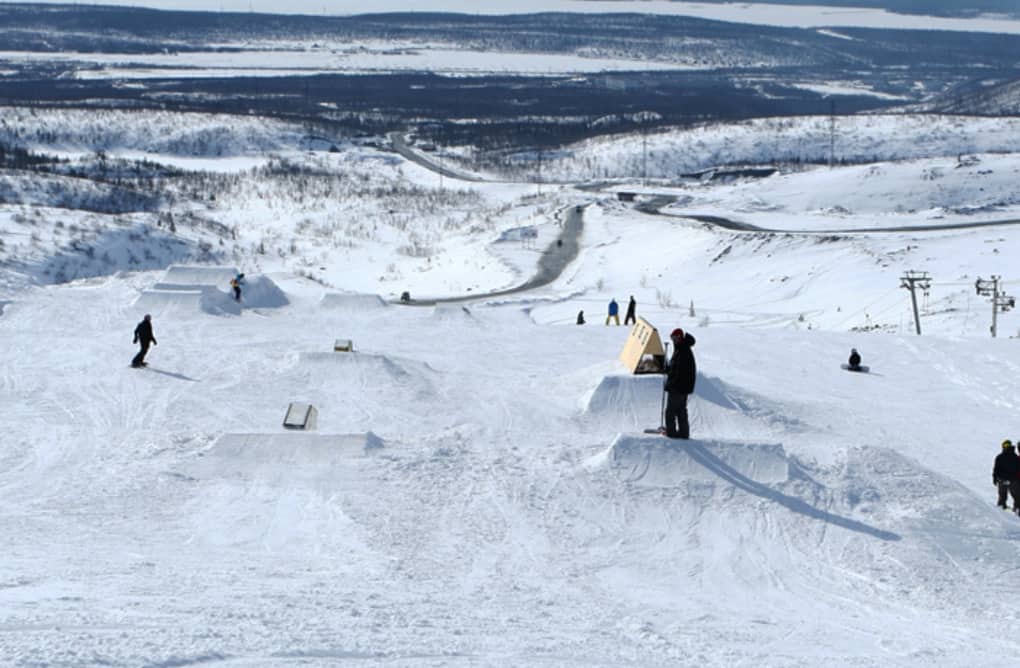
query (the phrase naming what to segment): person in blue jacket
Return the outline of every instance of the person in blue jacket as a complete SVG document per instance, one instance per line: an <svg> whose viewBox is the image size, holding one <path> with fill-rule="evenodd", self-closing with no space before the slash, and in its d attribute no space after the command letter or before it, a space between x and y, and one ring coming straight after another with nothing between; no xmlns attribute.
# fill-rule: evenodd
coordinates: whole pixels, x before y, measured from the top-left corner
<svg viewBox="0 0 1020 668"><path fill-rule="evenodd" d="M619 307L614 297L610 302L608 306L608 314L606 319L606 323L607 327L610 323L610 320L615 320L615 324L618 326L620 325L619 312Z"/></svg>

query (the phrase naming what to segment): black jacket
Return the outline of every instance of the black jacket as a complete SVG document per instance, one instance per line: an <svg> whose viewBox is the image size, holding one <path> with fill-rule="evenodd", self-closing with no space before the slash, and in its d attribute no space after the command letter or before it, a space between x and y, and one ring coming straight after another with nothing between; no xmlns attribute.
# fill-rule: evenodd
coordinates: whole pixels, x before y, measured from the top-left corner
<svg viewBox="0 0 1020 668"><path fill-rule="evenodd" d="M860 365L861 361L861 357L857 352L853 352L849 357L848 362L850 366L855 367Z"/></svg>
<svg viewBox="0 0 1020 668"><path fill-rule="evenodd" d="M143 319L137 326L134 332L134 342L151 343L155 344L156 340L153 334L152 329L151 322Z"/></svg>
<svg viewBox="0 0 1020 668"><path fill-rule="evenodd" d="M993 480L997 482L1000 481L1010 481L1020 479L1020 456L1015 452L1011 450L1005 450L995 458L993 470Z"/></svg>
<svg viewBox="0 0 1020 668"><path fill-rule="evenodd" d="M691 349L695 344L695 338L689 333L685 333L683 340L679 342L674 341L676 347L669 364L665 386L665 391L691 395L694 391L696 378L696 363Z"/></svg>

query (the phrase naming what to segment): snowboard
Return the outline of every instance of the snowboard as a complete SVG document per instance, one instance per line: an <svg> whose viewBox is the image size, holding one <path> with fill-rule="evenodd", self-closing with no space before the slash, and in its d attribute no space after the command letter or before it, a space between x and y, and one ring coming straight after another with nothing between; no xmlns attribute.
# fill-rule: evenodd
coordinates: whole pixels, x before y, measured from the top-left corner
<svg viewBox="0 0 1020 668"><path fill-rule="evenodd" d="M642 433L650 434L665 435L665 429L661 427L656 427L658 428L644 429Z"/></svg>
<svg viewBox="0 0 1020 668"><path fill-rule="evenodd" d="M869 371L869 367L865 365L861 365L856 368L850 368L849 364L843 363L845 364L841 364L841 368L848 371L862 373L866 373Z"/></svg>

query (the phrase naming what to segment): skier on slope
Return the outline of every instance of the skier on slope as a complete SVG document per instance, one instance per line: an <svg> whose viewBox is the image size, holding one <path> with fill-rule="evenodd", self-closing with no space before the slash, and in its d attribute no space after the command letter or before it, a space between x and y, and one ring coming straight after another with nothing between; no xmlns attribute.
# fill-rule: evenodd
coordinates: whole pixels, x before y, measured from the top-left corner
<svg viewBox="0 0 1020 668"><path fill-rule="evenodd" d="M140 344L140 350L132 360L131 367L138 368L147 366L144 360L150 345L157 345L157 342L153 334L150 314L145 314L143 320L135 327L133 343Z"/></svg>
<svg viewBox="0 0 1020 668"><path fill-rule="evenodd" d="M671 438L690 439L687 405L688 396L693 393L696 380L696 362L691 348L695 345L695 337L689 333L685 333L680 327L671 332L671 339L674 345L674 352L668 365L664 388L667 394L665 417L666 436Z"/></svg>
<svg viewBox="0 0 1020 668"><path fill-rule="evenodd" d="M993 469L993 483L997 486L998 492L997 505L1003 509L1007 509L1007 493L1013 497L1013 510L1020 513L1020 460L1011 441L1007 439L1002 442L1002 452L995 459Z"/></svg>

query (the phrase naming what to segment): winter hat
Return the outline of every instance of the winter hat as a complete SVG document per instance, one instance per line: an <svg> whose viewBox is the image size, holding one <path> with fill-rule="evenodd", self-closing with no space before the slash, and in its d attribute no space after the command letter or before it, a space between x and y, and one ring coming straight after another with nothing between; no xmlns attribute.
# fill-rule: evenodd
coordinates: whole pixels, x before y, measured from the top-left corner
<svg viewBox="0 0 1020 668"><path fill-rule="evenodd" d="M1007 439L1002 442L1002 448L1006 449L1011 448L1013 447L1013 443L1008 439Z"/></svg>
<svg viewBox="0 0 1020 668"><path fill-rule="evenodd" d="M680 328L675 328L671 333L670 337L673 339L684 339L684 331Z"/></svg>

